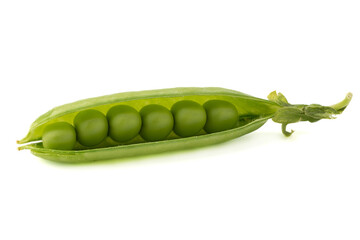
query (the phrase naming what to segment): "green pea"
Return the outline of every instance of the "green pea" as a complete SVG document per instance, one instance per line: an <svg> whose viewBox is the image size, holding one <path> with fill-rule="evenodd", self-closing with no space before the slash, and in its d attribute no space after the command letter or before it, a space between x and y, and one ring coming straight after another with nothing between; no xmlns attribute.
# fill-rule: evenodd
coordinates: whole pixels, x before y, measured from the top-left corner
<svg viewBox="0 0 360 240"><path fill-rule="evenodd" d="M199 104L193 101L188 100L184 100L178 102L173 105L171 111L174 117L174 131L178 136L182 137L186 137L193 136L200 132L204 126L206 122L206 113L204 108Z"/></svg>
<svg viewBox="0 0 360 240"><path fill-rule="evenodd" d="M108 123L106 118L102 112L92 109L88 109L90 110L85 110L78 113L74 120L74 124L76 129L79 143L85 146L94 146L100 143L107 137L108 131Z"/></svg>
<svg viewBox="0 0 360 240"><path fill-rule="evenodd" d="M42 137L43 144L44 148L50 149L67 150L71 150L74 148L76 141L76 133L74 127L70 124L66 122L58 122L50 124L49 125L45 127Z"/></svg>
<svg viewBox="0 0 360 240"><path fill-rule="evenodd" d="M146 106L141 109L140 114L142 118L142 128L140 132L141 137L147 141L156 141L163 140L169 135L172 130L174 123L173 115L171 113L168 109L160 105L155 104L151 104Z"/></svg>
<svg viewBox="0 0 360 240"><path fill-rule="evenodd" d="M235 106L229 102L221 100L209 100L203 105L206 111L207 117L207 121L203 129L208 133L212 133L227 130L235 127L238 120L238 114L237 110Z"/></svg>
<svg viewBox="0 0 360 240"><path fill-rule="evenodd" d="M125 105L118 105L113 107L109 110L107 114L107 118L109 123L109 136L116 141L121 142L125 142L130 140L134 138L139 132L141 128L141 117L139 113L133 108L129 106Z"/></svg>

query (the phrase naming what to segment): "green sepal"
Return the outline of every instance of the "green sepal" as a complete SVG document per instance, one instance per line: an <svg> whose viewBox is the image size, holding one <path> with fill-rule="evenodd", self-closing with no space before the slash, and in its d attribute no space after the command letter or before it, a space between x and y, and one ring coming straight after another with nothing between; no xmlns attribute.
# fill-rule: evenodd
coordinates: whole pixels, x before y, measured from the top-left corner
<svg viewBox="0 0 360 240"><path fill-rule="evenodd" d="M282 123L286 124L299 122L304 114L302 110L296 107L284 107L286 108L279 109L274 115L272 119L273 121L278 123Z"/></svg>
<svg viewBox="0 0 360 240"><path fill-rule="evenodd" d="M320 120L321 119L334 119L335 117L334 115L339 113L338 111L331 107L322 106L317 104L313 104L306 106L304 110L304 114L309 117L312 118Z"/></svg>
<svg viewBox="0 0 360 240"><path fill-rule="evenodd" d="M267 96L268 100L276 103L282 106L289 106L290 104L289 105L288 101L285 96L281 93L280 92L278 93L275 91L272 92Z"/></svg>

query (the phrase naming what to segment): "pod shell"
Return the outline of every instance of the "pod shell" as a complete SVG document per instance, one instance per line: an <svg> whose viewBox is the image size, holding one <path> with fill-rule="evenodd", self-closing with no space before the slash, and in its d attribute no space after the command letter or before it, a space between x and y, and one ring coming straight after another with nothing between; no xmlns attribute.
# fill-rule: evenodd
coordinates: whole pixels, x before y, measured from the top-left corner
<svg viewBox="0 0 360 240"><path fill-rule="evenodd" d="M192 100L202 104L211 99L217 99L229 101L236 107L240 116L243 114L257 116L257 119L243 126L221 132L183 138L170 139L161 141L119 145L117 146L95 146L100 148L64 151L60 150L44 149L41 143L32 143L19 147L19 149L30 149L34 155L50 160L62 162L70 162L74 163L136 156L199 147L226 141L243 135L251 132L262 126L281 106L277 103L248 95L237 91L221 88L202 88L193 87L189 88L175 88L154 90L150 90L135 92L126 92L86 99L56 107L41 116L33 122L26 137L17 142L22 144L40 140L44 129L49 124L60 121L71 122L78 112L88 109L95 109L105 113L112 107L118 104L126 104L133 107L138 111L143 107L149 104L160 104L170 109L173 104L181 100Z"/></svg>

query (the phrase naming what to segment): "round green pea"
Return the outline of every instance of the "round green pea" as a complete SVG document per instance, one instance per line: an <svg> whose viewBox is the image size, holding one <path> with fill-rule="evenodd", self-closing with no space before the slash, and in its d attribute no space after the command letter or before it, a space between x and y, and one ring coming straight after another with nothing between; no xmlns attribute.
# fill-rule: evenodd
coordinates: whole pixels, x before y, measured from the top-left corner
<svg viewBox="0 0 360 240"><path fill-rule="evenodd" d="M71 150L74 148L76 141L76 135L75 128L70 124L66 122L58 122L50 124L49 125L45 127L42 137L43 145L44 148L50 149L67 150Z"/></svg>
<svg viewBox="0 0 360 240"><path fill-rule="evenodd" d="M118 105L113 107L108 111L107 116L108 121L109 125L109 136L116 141L121 142L129 141L136 136L139 132L141 128L142 123L140 114L133 108L129 106L125 105Z"/></svg>
<svg viewBox="0 0 360 240"><path fill-rule="evenodd" d="M155 104L151 104L146 106L141 109L140 113L142 120L142 128L140 132L141 137L147 141L156 141L163 140L169 135L173 128L174 122L173 116L169 110L163 106Z"/></svg>
<svg viewBox="0 0 360 240"><path fill-rule="evenodd" d="M182 137L186 137L193 136L200 132L204 126L206 122L206 113L204 108L199 104L193 101L188 100L184 100L176 103L172 106L171 111L174 117L174 131L178 136Z"/></svg>
<svg viewBox="0 0 360 240"><path fill-rule="evenodd" d="M237 110L235 106L229 102L222 100L209 100L203 105L206 111L207 117L207 121L203 129L208 133L212 133L227 130L235 127L238 120L238 114Z"/></svg>
<svg viewBox="0 0 360 240"><path fill-rule="evenodd" d="M74 125L76 130L79 143L85 146L91 147L96 145L100 143L107 137L108 131L108 123L107 119L104 114L99 111L92 109L88 109L90 110L85 110L78 113L74 120Z"/></svg>

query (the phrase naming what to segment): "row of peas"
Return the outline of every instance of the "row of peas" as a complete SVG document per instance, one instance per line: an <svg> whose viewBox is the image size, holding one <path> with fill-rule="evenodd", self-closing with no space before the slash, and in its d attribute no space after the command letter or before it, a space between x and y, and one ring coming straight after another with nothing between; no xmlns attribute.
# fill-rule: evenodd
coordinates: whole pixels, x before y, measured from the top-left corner
<svg viewBox="0 0 360 240"><path fill-rule="evenodd" d="M107 112L106 116L98 110L90 109L79 112L75 117L72 125L66 122L58 122L48 125L44 130L42 138L44 148L68 150L74 149L77 140L82 145L88 147L94 146L100 143L108 136L118 142L126 142L134 138L139 135L146 141L158 141L166 139L172 131L180 137L187 137L194 136L199 133L202 129L207 133L212 133L227 130L235 127L238 120L238 113L236 107L229 102L222 100L210 100L202 105L196 102L189 100L183 100L174 104L170 110L161 105L155 104L150 104L144 107L138 112L133 107L126 105L118 105L113 107Z"/></svg>

